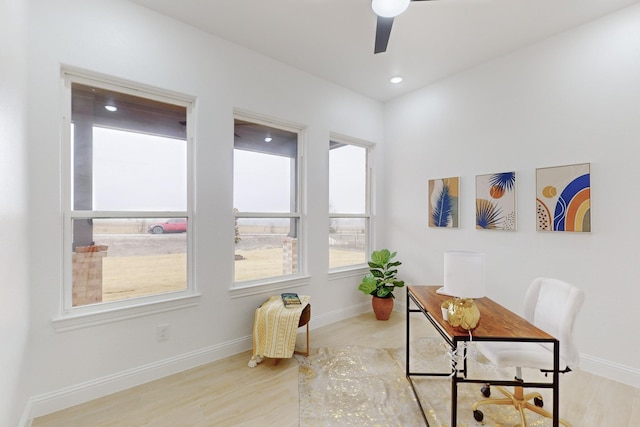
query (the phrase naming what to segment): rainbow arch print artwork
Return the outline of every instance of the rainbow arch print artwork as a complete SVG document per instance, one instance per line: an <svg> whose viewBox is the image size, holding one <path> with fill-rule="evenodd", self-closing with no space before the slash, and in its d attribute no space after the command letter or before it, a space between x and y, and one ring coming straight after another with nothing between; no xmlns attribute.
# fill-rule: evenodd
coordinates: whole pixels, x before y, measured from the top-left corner
<svg viewBox="0 0 640 427"><path fill-rule="evenodd" d="M516 231L516 172L502 172L476 176L476 229Z"/></svg>
<svg viewBox="0 0 640 427"><path fill-rule="evenodd" d="M590 163L536 169L536 209L537 231L591 232L590 177Z"/></svg>
<svg viewBox="0 0 640 427"><path fill-rule="evenodd" d="M452 178L435 179L429 180L429 186L428 190L429 198L429 219L428 221L429 227L456 228L459 226L459 211L458 207L459 193L459 177L450 177Z"/></svg>

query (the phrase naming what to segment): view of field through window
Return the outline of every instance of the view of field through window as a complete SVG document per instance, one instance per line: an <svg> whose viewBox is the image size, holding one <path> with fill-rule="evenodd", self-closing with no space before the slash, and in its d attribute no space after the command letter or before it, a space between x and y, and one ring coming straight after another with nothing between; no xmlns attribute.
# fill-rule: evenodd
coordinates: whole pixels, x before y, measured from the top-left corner
<svg viewBox="0 0 640 427"><path fill-rule="evenodd" d="M163 102L101 87L71 82L70 163L72 171L70 205L68 214L71 220L70 241L72 273L71 282L71 306L76 307L186 290L188 286L188 172L188 151L186 131L187 110L185 106ZM169 217L160 217L159 212Z"/></svg>
<svg viewBox="0 0 640 427"><path fill-rule="evenodd" d="M176 230L159 233L151 231L158 227L166 227L167 218L133 218L131 219L92 219L96 251L87 253L75 252L76 259L80 256L89 257L85 262L94 263L93 268L99 268L95 263L102 263L102 302L106 302L161 293L185 290L187 277L186 265L187 249L187 236L185 232ZM186 219L182 218L182 224L186 230Z"/></svg>
<svg viewBox="0 0 640 427"><path fill-rule="evenodd" d="M337 268L365 264L367 257L369 232L367 169L367 151L365 147L332 141L329 144L329 213L330 217L329 232L329 268Z"/></svg>
<svg viewBox="0 0 640 427"><path fill-rule="evenodd" d="M300 222L301 218L299 203L300 194L299 179L299 136L298 132L245 120L234 119L234 163L233 200L236 225L234 276L234 282L256 281L292 275L300 273Z"/></svg>

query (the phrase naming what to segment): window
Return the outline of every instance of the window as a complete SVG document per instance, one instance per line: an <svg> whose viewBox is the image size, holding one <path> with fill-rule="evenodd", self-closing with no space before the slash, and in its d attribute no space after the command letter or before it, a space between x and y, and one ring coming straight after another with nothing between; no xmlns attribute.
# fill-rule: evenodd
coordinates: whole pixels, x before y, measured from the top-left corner
<svg viewBox="0 0 640 427"><path fill-rule="evenodd" d="M68 92L65 168L65 257L65 311L100 312L103 308L126 307L154 301L164 301L193 293L194 286L190 279L192 218L191 207L191 145L189 141L187 121L191 110L192 100L135 90L110 82L96 80L71 73L65 73L65 86Z"/></svg>
<svg viewBox="0 0 640 427"><path fill-rule="evenodd" d="M370 228L370 196L369 173L369 149L367 145L357 144L344 139L332 138L329 145L329 268L333 269L359 265L366 263L369 250Z"/></svg>
<svg viewBox="0 0 640 427"><path fill-rule="evenodd" d="M236 231L235 244L234 282L263 282L270 279L296 276L301 273L300 240L301 223L300 204L300 187L299 183L300 169L299 129L290 128L284 125L276 127L271 123L263 122L257 119L237 116L234 122L234 210Z"/></svg>

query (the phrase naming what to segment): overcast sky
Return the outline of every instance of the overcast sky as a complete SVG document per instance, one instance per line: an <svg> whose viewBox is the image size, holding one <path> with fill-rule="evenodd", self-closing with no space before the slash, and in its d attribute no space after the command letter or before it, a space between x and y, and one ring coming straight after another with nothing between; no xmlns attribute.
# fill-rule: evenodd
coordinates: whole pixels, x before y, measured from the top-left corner
<svg viewBox="0 0 640 427"><path fill-rule="evenodd" d="M187 154L185 141L148 135L94 127L93 156L93 210L138 210L181 211L186 210L186 191L187 179L186 162ZM234 207L245 212L288 212L290 208L290 158L268 155L242 150L234 150ZM365 165L365 149L353 146L344 146L330 151L330 208L332 212L347 213L364 213Z"/></svg>
<svg viewBox="0 0 640 427"><path fill-rule="evenodd" d="M93 151L93 210L136 210L183 211L187 210L186 191L187 180L186 163L187 152L185 141L148 135L94 127Z"/></svg>

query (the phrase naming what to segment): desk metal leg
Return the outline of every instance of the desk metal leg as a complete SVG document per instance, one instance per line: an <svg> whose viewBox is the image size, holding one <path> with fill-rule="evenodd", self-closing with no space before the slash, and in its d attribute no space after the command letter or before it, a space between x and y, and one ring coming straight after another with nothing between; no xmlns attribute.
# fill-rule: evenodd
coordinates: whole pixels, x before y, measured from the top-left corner
<svg viewBox="0 0 640 427"><path fill-rule="evenodd" d="M454 341L451 345L451 418L451 426L457 426L457 390L459 379L458 375L460 371L458 367L458 342ZM466 362L466 345L463 346L463 373L466 378L467 367Z"/></svg>
<svg viewBox="0 0 640 427"><path fill-rule="evenodd" d="M405 373L407 378L409 379L410 367L410 356L409 358L410 352L410 299L409 294L407 288L406 295L406 358L405 363L406 361L405 368L406 366Z"/></svg>
<svg viewBox="0 0 640 427"><path fill-rule="evenodd" d="M417 402L422 415L425 422L426 427L429 427L429 423L419 397L412 380L410 374L411 370L410 369L410 313L412 312L410 308L410 299L408 290L407 288L406 295L406 362L406 369L405 371L406 377L410 384L415 398Z"/></svg>
<svg viewBox="0 0 640 427"><path fill-rule="evenodd" d="M458 384L457 377L457 373L452 377L451 394L451 426L457 426L457 388Z"/></svg>
<svg viewBox="0 0 640 427"><path fill-rule="evenodd" d="M559 363L560 359L559 348L559 341L556 340L554 343L554 360L553 383L553 421L552 423L553 427L559 427Z"/></svg>

